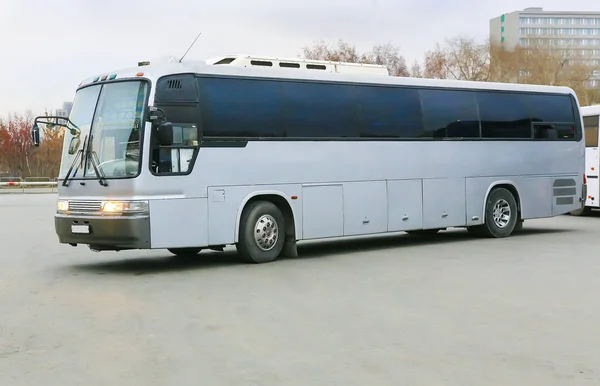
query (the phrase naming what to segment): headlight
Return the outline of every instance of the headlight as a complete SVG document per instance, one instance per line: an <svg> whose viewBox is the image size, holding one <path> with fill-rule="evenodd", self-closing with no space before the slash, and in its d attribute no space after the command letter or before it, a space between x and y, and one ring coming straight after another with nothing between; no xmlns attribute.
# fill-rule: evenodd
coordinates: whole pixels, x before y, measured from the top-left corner
<svg viewBox="0 0 600 386"><path fill-rule="evenodd" d="M103 203L102 212L108 214L137 214L148 213L149 209L148 201L107 201Z"/></svg>
<svg viewBox="0 0 600 386"><path fill-rule="evenodd" d="M58 200L57 203L57 212L60 213L66 213L69 209L69 201L67 200Z"/></svg>

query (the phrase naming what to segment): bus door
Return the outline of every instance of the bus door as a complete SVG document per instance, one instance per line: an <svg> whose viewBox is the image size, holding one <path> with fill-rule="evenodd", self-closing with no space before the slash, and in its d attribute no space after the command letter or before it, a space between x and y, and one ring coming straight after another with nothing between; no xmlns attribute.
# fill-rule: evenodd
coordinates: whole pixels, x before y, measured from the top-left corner
<svg viewBox="0 0 600 386"><path fill-rule="evenodd" d="M600 203L600 186L599 175L600 163L598 150L599 134L599 115L590 116L583 117L586 147L585 171L587 182L587 195L586 206L593 207L598 207Z"/></svg>

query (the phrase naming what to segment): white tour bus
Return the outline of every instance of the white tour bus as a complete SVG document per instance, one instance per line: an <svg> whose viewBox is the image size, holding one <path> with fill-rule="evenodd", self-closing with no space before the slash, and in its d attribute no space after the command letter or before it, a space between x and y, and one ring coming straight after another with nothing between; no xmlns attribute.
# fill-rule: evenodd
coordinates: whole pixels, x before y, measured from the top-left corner
<svg viewBox="0 0 600 386"><path fill-rule="evenodd" d="M583 118L585 143L586 144L585 157L585 177L587 185L587 197L583 206L579 209L571 212L572 215L577 215L584 216L590 214L592 208L600 208L600 195L599 174L600 164L598 151L599 135L599 127L600 105L594 105L592 106L585 106L580 108L581 114Z"/></svg>
<svg viewBox="0 0 600 386"><path fill-rule="evenodd" d="M521 228L524 220L562 215L581 208L584 195L585 146L578 100L572 89L561 87L405 78L370 73L367 67L361 74L283 66L240 66L214 63L140 63L137 67L109 72L84 80L77 90L67 127L60 172L55 228L60 243L88 245L92 250L167 249L175 255L194 255L203 249L221 250L232 243L247 261L259 263L273 261L281 255L296 256L296 241L399 232L428 235L452 227L465 227L476 236L502 238ZM37 117L32 132L35 145L39 145L39 126L57 121L53 117Z"/></svg>

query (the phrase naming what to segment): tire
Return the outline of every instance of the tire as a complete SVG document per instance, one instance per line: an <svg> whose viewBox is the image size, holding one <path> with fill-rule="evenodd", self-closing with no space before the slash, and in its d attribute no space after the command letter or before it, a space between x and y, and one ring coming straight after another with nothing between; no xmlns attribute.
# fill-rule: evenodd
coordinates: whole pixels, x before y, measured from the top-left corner
<svg viewBox="0 0 600 386"><path fill-rule="evenodd" d="M516 228L518 230L520 226L516 224L520 222L517 203L515 198L511 192L504 188L496 188L491 191L486 201L485 212L485 220L484 224L472 227L468 227L469 232L478 237L497 238L501 238L510 236ZM502 217L499 216L503 213Z"/></svg>
<svg viewBox="0 0 600 386"><path fill-rule="evenodd" d="M196 256L201 252L202 248L196 248L190 247L192 248L174 248L168 249L169 252L177 256L178 257L192 257Z"/></svg>
<svg viewBox="0 0 600 386"><path fill-rule="evenodd" d="M569 212L570 215L575 216L587 216L591 214L591 207L583 206L581 208L573 211Z"/></svg>
<svg viewBox="0 0 600 386"><path fill-rule="evenodd" d="M516 222L516 223L512 233L519 232L523 229L524 221L520 219Z"/></svg>
<svg viewBox="0 0 600 386"><path fill-rule="evenodd" d="M244 210L241 217L239 233L239 241L236 246L239 254L246 262L255 264L266 263L274 261L279 257L283 249L285 238L285 227L283 214L279 208L273 203L266 201L256 201L248 205Z"/></svg>

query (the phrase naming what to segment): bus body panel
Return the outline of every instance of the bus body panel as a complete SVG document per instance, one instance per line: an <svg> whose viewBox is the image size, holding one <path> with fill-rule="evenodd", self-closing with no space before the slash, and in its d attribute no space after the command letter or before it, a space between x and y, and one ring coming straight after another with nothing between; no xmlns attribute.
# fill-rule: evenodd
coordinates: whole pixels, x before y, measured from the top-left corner
<svg viewBox="0 0 600 386"><path fill-rule="evenodd" d="M568 161L577 144L573 142L573 148L565 147L565 143L453 142L335 142L328 143L252 141L245 148L225 149L201 149L194 169L189 176L154 176L145 171L137 179L112 181L110 187L120 193L111 199L150 199L151 248L174 248L230 244L236 242L241 211L248 198L259 195L279 195L290 201L296 228L296 238L300 240L421 229L483 224L486 198L493 186L507 184L514 186L518 192L522 219L542 218L577 210L582 184L575 184L570 203L557 204L552 185L557 180L582 181L583 172L569 167ZM106 188L89 180L84 187L74 183L60 196L88 200L106 199ZM537 146L538 157L528 164L522 164L518 157L496 163L480 161L496 153L531 151L532 146ZM279 160L276 169L240 168L253 162L263 163L262 154L269 154ZM402 160L421 159L425 153L436 154L438 158L456 159L456 153L461 155L461 162L436 162L402 163ZM517 168L521 169L519 177L506 172ZM303 154L302 160L284 155ZM354 154L363 154L359 163ZM333 164L349 166L336 169ZM245 183L236 187L235 182ZM386 213L384 223L381 216Z"/></svg>
<svg viewBox="0 0 600 386"><path fill-rule="evenodd" d="M343 184L342 191L342 203L343 235L348 236L363 235L383 233L388 231L388 201L387 197L388 183L383 179L378 181L347 182Z"/></svg>
<svg viewBox="0 0 600 386"><path fill-rule="evenodd" d="M442 177L442 178L423 179L423 227L426 229L442 228L466 225L466 207L465 198L466 190L464 177Z"/></svg>
<svg viewBox="0 0 600 386"><path fill-rule="evenodd" d="M600 113L600 105L593 105L581 107L581 113L584 124L584 129L586 142L585 157L585 171L587 183L587 195L585 205L590 208L600 208L600 183L599 179L600 163L598 147L600 140L600 132L598 128Z"/></svg>
<svg viewBox="0 0 600 386"><path fill-rule="evenodd" d="M155 249L166 248L179 248L205 246L209 244L209 232L207 219L209 215L208 210L208 201L205 197L199 198L185 198L163 199L150 199L151 248Z"/></svg>
<svg viewBox="0 0 600 386"><path fill-rule="evenodd" d="M423 198L423 184L421 179L394 179L387 181L388 225L388 231L392 232L403 231L414 229L419 229L423 227L423 214L422 210Z"/></svg>
<svg viewBox="0 0 600 386"><path fill-rule="evenodd" d="M286 185L268 185L258 186L254 185L236 186L229 185L219 186L197 186L198 190L208 191L208 216L203 219L207 221L209 230L209 245L219 245L230 244L238 240L237 229L235 225L240 221L241 212L246 203L255 196L278 196L285 200L293 212L296 225L296 234L301 235L302 205L302 200L292 200L291 196L301 196L301 185L297 184L288 184ZM224 172L225 170L218 169Z"/></svg>
<svg viewBox="0 0 600 386"><path fill-rule="evenodd" d="M593 207L600 207L600 196L599 173L600 165L598 147L588 147L586 150L586 168L587 190L586 206Z"/></svg>

